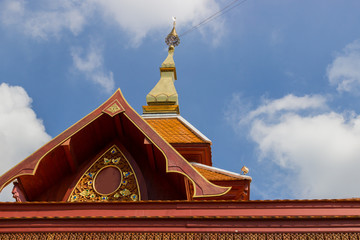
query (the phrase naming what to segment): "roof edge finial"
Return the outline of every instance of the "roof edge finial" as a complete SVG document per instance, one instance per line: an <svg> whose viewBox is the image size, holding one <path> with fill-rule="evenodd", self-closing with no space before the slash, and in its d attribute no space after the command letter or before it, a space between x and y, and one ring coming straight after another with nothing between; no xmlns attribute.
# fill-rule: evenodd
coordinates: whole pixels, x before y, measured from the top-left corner
<svg viewBox="0 0 360 240"><path fill-rule="evenodd" d="M178 46L180 43L180 39L177 33L176 32L175 26L176 24L176 17L171 18L173 19L173 27L171 31L167 36L165 39L165 42L169 47L170 50L171 46L174 47Z"/></svg>

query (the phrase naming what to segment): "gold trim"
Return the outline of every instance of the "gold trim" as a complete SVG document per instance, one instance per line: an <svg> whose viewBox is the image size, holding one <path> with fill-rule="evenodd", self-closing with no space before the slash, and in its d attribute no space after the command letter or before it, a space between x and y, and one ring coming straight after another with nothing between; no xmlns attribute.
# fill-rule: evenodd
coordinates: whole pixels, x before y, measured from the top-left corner
<svg viewBox="0 0 360 240"><path fill-rule="evenodd" d="M157 105L153 105L143 106L143 112L144 114L149 113L175 113L179 114L179 105L170 105L161 104Z"/></svg>
<svg viewBox="0 0 360 240"><path fill-rule="evenodd" d="M160 74L161 76L161 72L174 72L174 79L177 80L177 78L176 67L160 67Z"/></svg>

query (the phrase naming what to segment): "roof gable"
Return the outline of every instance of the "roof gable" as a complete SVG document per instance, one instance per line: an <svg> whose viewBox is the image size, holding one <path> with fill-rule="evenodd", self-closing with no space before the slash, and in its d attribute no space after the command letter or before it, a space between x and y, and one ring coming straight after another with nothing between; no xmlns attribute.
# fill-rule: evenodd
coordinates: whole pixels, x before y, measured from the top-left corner
<svg viewBox="0 0 360 240"><path fill-rule="evenodd" d="M66 177L79 170L79 167L102 150L115 139L128 138L145 151L149 148L153 148L153 156L148 159L153 158L154 163L151 165L160 168L166 173L171 173L180 174L188 179L193 183L194 189L194 197L217 196L225 194L230 188L217 186L209 182L190 165L187 161L140 116L133 110L131 106L127 103L119 88L108 100L99 107L49 142L13 168L9 171L0 177L0 190L9 183L18 177L23 185L24 181L29 182L23 187L30 189L26 193L34 196L44 190L49 188L62 178L66 183Z"/></svg>

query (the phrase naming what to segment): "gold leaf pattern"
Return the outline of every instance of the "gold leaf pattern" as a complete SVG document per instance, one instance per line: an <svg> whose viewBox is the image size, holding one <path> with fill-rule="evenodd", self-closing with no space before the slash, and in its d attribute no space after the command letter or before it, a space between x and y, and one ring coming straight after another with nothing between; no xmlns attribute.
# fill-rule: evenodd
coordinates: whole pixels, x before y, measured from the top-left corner
<svg viewBox="0 0 360 240"><path fill-rule="evenodd" d="M140 197L139 196L138 182L135 174L133 170L128 161L119 149L115 146L109 149L108 151L95 161L83 175L80 179L70 195L67 201L76 202L99 201L138 201ZM108 167L111 166L118 168L122 174L126 179L121 181L120 186L115 192L108 194L102 194L98 193L94 187L94 182L96 181L96 177L97 173L101 171L104 167Z"/></svg>
<svg viewBox="0 0 360 240"><path fill-rule="evenodd" d="M121 110L121 109L115 102L113 105L108 108L107 107L107 111L112 112L110 113L115 113Z"/></svg>

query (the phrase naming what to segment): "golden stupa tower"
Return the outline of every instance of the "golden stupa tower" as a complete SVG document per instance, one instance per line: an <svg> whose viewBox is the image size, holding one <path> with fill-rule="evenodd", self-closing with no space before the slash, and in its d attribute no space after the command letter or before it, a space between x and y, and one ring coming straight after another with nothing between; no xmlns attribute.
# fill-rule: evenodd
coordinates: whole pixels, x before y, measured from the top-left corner
<svg viewBox="0 0 360 240"><path fill-rule="evenodd" d="M174 18L173 27L171 31L165 39L166 44L169 46L168 51L168 55L162 64L160 68L160 79L153 89L149 93L146 97L147 106L143 106L143 114L158 113L175 113L179 114L178 95L174 83L177 78L176 71L175 63L173 57L175 47L180 44L180 40L177 33L176 34L175 25L176 23Z"/></svg>

